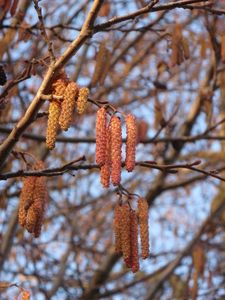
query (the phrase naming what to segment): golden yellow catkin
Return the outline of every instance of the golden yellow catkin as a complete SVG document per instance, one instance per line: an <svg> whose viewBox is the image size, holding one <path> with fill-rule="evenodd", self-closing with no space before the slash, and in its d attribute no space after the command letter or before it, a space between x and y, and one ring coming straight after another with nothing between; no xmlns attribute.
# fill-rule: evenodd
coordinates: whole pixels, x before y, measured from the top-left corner
<svg viewBox="0 0 225 300"><path fill-rule="evenodd" d="M33 202L33 194L36 177L25 177L23 181L23 186L21 191L19 203L18 220L19 224L24 227L26 223L27 212Z"/></svg>
<svg viewBox="0 0 225 300"><path fill-rule="evenodd" d="M128 172L134 171L133 170L135 166L135 156L136 152L137 136L137 126L135 118L132 114L128 114L126 118L126 131L127 135L126 144L126 154L125 165Z"/></svg>
<svg viewBox="0 0 225 300"><path fill-rule="evenodd" d="M49 111L47 128L46 139L46 145L49 150L53 150L55 146L55 142L58 128L59 128L59 119L61 111L61 104L62 100L52 100L52 101L49 106ZM52 83L52 91L53 95L58 96L64 96L64 93L68 83L68 80L66 79L64 74Z"/></svg>
<svg viewBox="0 0 225 300"><path fill-rule="evenodd" d="M142 259L144 259L148 258L149 254L149 235L148 216L148 204L145 198L139 198L138 203L138 214L140 229L141 247L141 251Z"/></svg>
<svg viewBox="0 0 225 300"><path fill-rule="evenodd" d="M139 264L138 245L138 221L137 216L135 211L131 210L130 213L130 231L131 249L131 268L133 273L137 272L139 269Z"/></svg>
<svg viewBox="0 0 225 300"><path fill-rule="evenodd" d="M123 257L125 261L130 258L131 253L130 232L130 208L128 204L126 203L121 206L121 220L119 224L120 228L121 240L121 245L122 249Z"/></svg>
<svg viewBox="0 0 225 300"><path fill-rule="evenodd" d="M62 130L68 130L72 120L73 114L76 104L77 96L78 98L79 89L78 85L74 82L70 82L67 86L65 90L64 96L62 104L62 107L59 119L59 124Z"/></svg>
<svg viewBox="0 0 225 300"><path fill-rule="evenodd" d="M79 90L79 95L77 101L77 110L78 114L83 114L85 111L87 107L88 102L89 90L87 87L84 87Z"/></svg>
<svg viewBox="0 0 225 300"><path fill-rule="evenodd" d="M118 204L117 204L114 210L114 214L113 227L115 242L115 251L117 254L121 254L122 253L121 236L120 230L121 214L121 206Z"/></svg>
<svg viewBox="0 0 225 300"><path fill-rule="evenodd" d="M108 127L107 130L107 137L106 150L105 159L105 163L104 165L100 167L100 179L101 183L104 188L108 188L110 184L110 180L111 166L111 142L110 131Z"/></svg>
<svg viewBox="0 0 225 300"><path fill-rule="evenodd" d="M121 122L120 118L114 115L111 119L110 125L111 143L111 159L112 163L111 174L111 179L112 183L114 186L119 185L119 184L121 180L121 172L122 152L122 135Z"/></svg>
<svg viewBox="0 0 225 300"><path fill-rule="evenodd" d="M107 124L106 111L104 107L102 107L97 111L96 122L96 162L99 166L103 166L105 164L106 152L107 137L106 136Z"/></svg>

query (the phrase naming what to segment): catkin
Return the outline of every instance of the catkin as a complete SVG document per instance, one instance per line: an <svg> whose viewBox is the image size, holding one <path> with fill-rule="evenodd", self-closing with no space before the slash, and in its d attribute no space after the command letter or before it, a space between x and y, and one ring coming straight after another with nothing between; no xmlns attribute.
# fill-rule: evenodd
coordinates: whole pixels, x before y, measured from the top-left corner
<svg viewBox="0 0 225 300"><path fill-rule="evenodd" d="M224 33L221 39L221 59L224 64L225 62L225 35Z"/></svg>
<svg viewBox="0 0 225 300"><path fill-rule="evenodd" d="M30 292L26 290L23 290L21 296L21 300L30 300Z"/></svg>
<svg viewBox="0 0 225 300"><path fill-rule="evenodd" d="M111 166L111 142L110 131L108 127L107 130L107 137L106 150L105 159L105 163L100 169L100 180L104 188L108 188L110 184L110 180Z"/></svg>
<svg viewBox="0 0 225 300"><path fill-rule="evenodd" d="M111 119L110 129L111 137L111 158L112 164L111 175L111 179L114 186L119 184L121 179L121 171L122 151L122 139L121 122L120 118L114 115Z"/></svg>
<svg viewBox="0 0 225 300"><path fill-rule="evenodd" d="M121 236L120 228L121 216L121 205L117 204L114 211L113 229L114 233L115 241L115 252L119 254L122 253Z"/></svg>
<svg viewBox="0 0 225 300"><path fill-rule="evenodd" d="M57 132L59 125L60 124L58 124L61 111L61 105L60 101L53 100L50 104L49 106L48 125L47 124L46 142L47 148L50 150L54 149ZM64 76L66 75L61 75L63 76L59 78L52 83L52 91L53 95L60 96L64 96L64 93L68 83L68 81Z"/></svg>
<svg viewBox="0 0 225 300"><path fill-rule="evenodd" d="M121 240L121 245L122 249L123 257L125 261L129 259L131 254L130 239L130 208L128 204L123 204L121 207L121 213L120 211L121 216L121 220L119 224L120 228Z"/></svg>
<svg viewBox="0 0 225 300"><path fill-rule="evenodd" d="M106 132L107 126L106 111L104 107L102 107L97 111L96 122L96 162L99 166L103 166L105 163L106 153L106 149L107 139Z"/></svg>
<svg viewBox="0 0 225 300"><path fill-rule="evenodd" d="M125 165L128 172L134 171L133 170L135 166L135 155L136 151L137 135L137 126L135 118L132 114L128 114L126 118L126 131L127 135L126 144L126 154Z"/></svg>
<svg viewBox="0 0 225 300"><path fill-rule="evenodd" d="M130 213L130 232L131 250L131 268L133 273L137 272L139 269L139 265L138 246L138 223L137 216L135 211L131 210Z"/></svg>
<svg viewBox="0 0 225 300"><path fill-rule="evenodd" d="M148 216L148 204L145 198L139 198L138 203L138 213L140 229L141 247L141 251L142 259L144 259L148 258L149 254L149 235Z"/></svg>
<svg viewBox="0 0 225 300"><path fill-rule="evenodd" d="M62 130L67 131L69 127L72 120L73 113L76 105L76 102L79 91L78 85L74 82L70 82L67 86L64 93L61 111L59 119L59 124Z"/></svg>
<svg viewBox="0 0 225 300"><path fill-rule="evenodd" d="M77 101L77 110L78 114L83 114L85 111L87 107L88 102L89 90L88 88L84 87L79 90L79 95Z"/></svg>
<svg viewBox="0 0 225 300"><path fill-rule="evenodd" d="M33 194L36 177L26 177L23 181L23 185L20 196L19 205L18 217L18 221L21 226L25 226L26 222L27 212L33 202Z"/></svg>
<svg viewBox="0 0 225 300"><path fill-rule="evenodd" d="M47 190L46 181L45 177L29 177L25 178L23 187L21 192L18 217L20 225L26 228L28 232L33 233L35 237L39 236L41 231L41 227L43 222L43 218L47 199ZM39 170L44 168L43 162L39 161L33 166L33 170Z"/></svg>

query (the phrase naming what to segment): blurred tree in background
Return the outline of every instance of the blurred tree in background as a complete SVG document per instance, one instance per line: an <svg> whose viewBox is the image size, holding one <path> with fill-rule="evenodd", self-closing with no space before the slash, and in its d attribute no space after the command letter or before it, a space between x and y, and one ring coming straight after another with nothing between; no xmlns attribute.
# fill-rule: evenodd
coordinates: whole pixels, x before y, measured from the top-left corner
<svg viewBox="0 0 225 300"><path fill-rule="evenodd" d="M22 296L33 299L182 299L225 299L225 293L225 172L225 1L173 0L136 0L52 1L6 0L0 2L0 82L0 195L0 299L11 299ZM136 117L138 125L138 140L135 171L128 173L123 167L121 185L107 189L102 188L99 177L99 168L95 161L95 123L97 110L105 105L116 111L123 121L123 138L125 142L124 117L130 112ZM148 200L150 219L150 258L140 262L140 271L134 274L126 268L120 256L115 254L112 229L114 208L120 196L129 198L135 208L138 195ZM49 151L45 144L49 99L47 90L53 76L63 68L69 79L90 90L87 111L81 115L75 111L70 129L66 132L59 131L55 149ZM36 239L20 226L17 219L19 199L24 175L46 176L49 197L41 235ZM31 171L30 167L36 159L44 161L46 167L45 171Z"/></svg>

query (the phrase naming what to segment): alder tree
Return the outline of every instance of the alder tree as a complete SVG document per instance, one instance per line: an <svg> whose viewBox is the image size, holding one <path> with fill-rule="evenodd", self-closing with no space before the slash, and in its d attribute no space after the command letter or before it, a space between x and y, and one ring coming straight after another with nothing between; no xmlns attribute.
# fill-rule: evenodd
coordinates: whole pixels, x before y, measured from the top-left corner
<svg viewBox="0 0 225 300"><path fill-rule="evenodd" d="M225 129L225 2L217 0L150 0L94 0L90 1L2 0L0 4L0 257L0 299L38 299L144 299L223 299L225 295Z"/></svg>

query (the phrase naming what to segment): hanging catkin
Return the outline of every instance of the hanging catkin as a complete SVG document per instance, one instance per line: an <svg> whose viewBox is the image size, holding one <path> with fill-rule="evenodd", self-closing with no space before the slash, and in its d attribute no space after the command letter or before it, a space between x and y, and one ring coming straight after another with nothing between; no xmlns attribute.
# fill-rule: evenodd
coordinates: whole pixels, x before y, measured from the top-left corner
<svg viewBox="0 0 225 300"><path fill-rule="evenodd" d="M221 59L224 64L225 62L225 34L223 34L221 40Z"/></svg>
<svg viewBox="0 0 225 300"><path fill-rule="evenodd" d="M46 181L45 177L28 177L25 178L23 187L21 192L18 217L20 225L26 228L28 232L33 233L36 238L40 235L41 229L47 198L47 190ZM39 170L44 168L43 162L39 161L34 165L33 170Z"/></svg>
<svg viewBox="0 0 225 300"><path fill-rule="evenodd" d="M23 185L20 196L19 205L18 217L18 221L21 226L25 226L26 222L27 212L33 202L33 194L36 177L25 177L23 181Z"/></svg>
<svg viewBox="0 0 225 300"><path fill-rule="evenodd" d="M60 124L58 124L61 111L61 100L54 100L50 103L49 108L48 123L47 127L46 140L46 144L48 149L51 150L55 147L55 143L57 132L59 125ZM64 96L64 93L68 83L68 80L66 79L64 74L60 77L52 83L52 91L53 95L58 96Z"/></svg>
<svg viewBox="0 0 225 300"><path fill-rule="evenodd" d="M88 102L89 90L87 87L84 87L79 90L79 95L77 101L77 110L78 114L83 114L85 111L87 107Z"/></svg>
<svg viewBox="0 0 225 300"><path fill-rule="evenodd" d="M105 164L106 152L106 145L107 141L106 132L107 127L106 111L104 107L102 107L97 111L96 122L96 162L99 166L103 166Z"/></svg>
<svg viewBox="0 0 225 300"><path fill-rule="evenodd" d="M111 179L114 186L119 184L121 179L121 174L122 148L122 139L121 122L120 118L114 115L111 119L111 123L110 127L111 133L111 158L112 164L111 175Z"/></svg>
<svg viewBox="0 0 225 300"><path fill-rule="evenodd" d="M121 205L117 204L114 210L114 214L113 227L115 242L115 251L117 254L121 254L122 252L121 237L120 226L121 228L120 222L121 224Z"/></svg>
<svg viewBox="0 0 225 300"><path fill-rule="evenodd" d="M139 269L139 265L138 246L138 223L137 216L135 211L131 210L130 213L130 232L131 250L131 268L133 273L137 272Z"/></svg>
<svg viewBox="0 0 225 300"><path fill-rule="evenodd" d="M104 188L108 188L110 184L110 180L111 166L111 143L110 130L108 126L106 133L107 142L106 145L105 164L100 168L100 180Z"/></svg>
<svg viewBox="0 0 225 300"><path fill-rule="evenodd" d="M141 247L141 251L142 259L146 259L149 255L149 236L148 217L148 204L145 198L139 198L138 203L138 214L140 229Z"/></svg>
<svg viewBox="0 0 225 300"><path fill-rule="evenodd" d="M79 90L78 85L74 82L70 82L67 86L64 93L63 98L62 107L59 119L59 124L62 130L67 131L70 125L72 120L73 114L75 108Z"/></svg>
<svg viewBox="0 0 225 300"><path fill-rule="evenodd" d="M130 239L130 208L128 204L126 203L121 206L121 220L119 224L120 228L121 240L121 245L122 249L123 257L125 261L129 259L131 254L131 249L130 244L131 246Z"/></svg>
<svg viewBox="0 0 225 300"><path fill-rule="evenodd" d="M127 135L126 144L126 154L125 165L128 172L134 171L133 170L135 166L135 155L136 151L137 135L137 126L135 118L132 114L128 114L126 118L126 131Z"/></svg>

